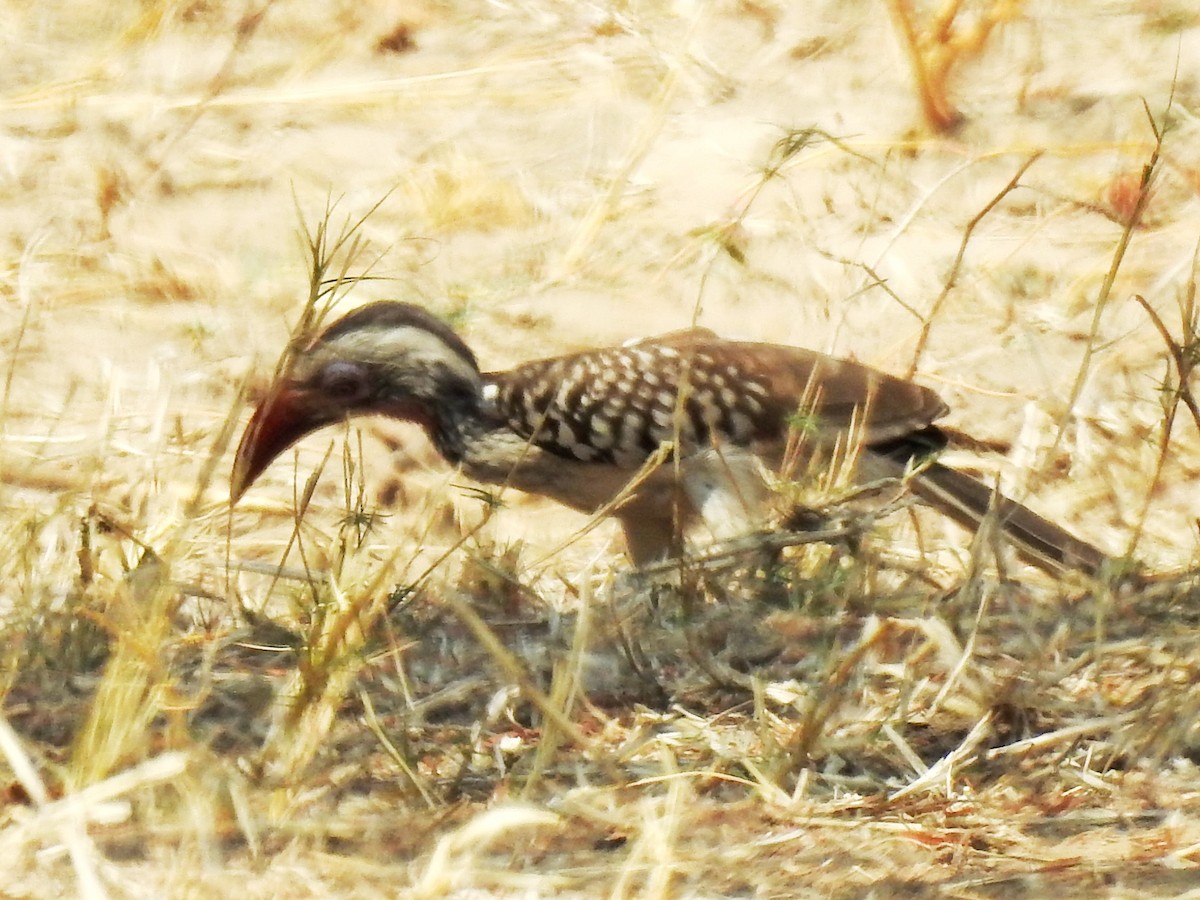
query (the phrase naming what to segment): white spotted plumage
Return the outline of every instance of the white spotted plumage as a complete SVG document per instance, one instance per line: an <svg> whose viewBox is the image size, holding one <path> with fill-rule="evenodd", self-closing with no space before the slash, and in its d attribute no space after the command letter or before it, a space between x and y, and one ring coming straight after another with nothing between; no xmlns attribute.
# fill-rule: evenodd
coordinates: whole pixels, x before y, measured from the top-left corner
<svg viewBox="0 0 1200 900"><path fill-rule="evenodd" d="M643 342L522 365L511 371L494 375L488 391L489 405L511 428L542 448L576 458L609 462L624 467L637 466L666 442L688 450L729 441L745 443L770 424L757 422L765 413L762 403L739 393L733 386L739 368L706 352L684 356L674 346Z"/></svg>

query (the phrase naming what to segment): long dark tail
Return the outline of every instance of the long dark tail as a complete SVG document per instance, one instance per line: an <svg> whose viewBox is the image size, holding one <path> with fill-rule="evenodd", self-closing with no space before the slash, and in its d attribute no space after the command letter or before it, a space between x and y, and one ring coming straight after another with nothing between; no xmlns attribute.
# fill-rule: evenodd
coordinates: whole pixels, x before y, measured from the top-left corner
<svg viewBox="0 0 1200 900"><path fill-rule="evenodd" d="M947 446L949 436L936 426L867 448L860 460L860 473L865 469L869 478L902 477L916 464L916 472L909 480L911 492L929 505L971 531L978 531L985 521L992 521L1019 554L1030 562L1057 576L1072 570L1094 576L1106 571L1116 574L1117 567L1113 558L1019 503L997 492L985 482L936 462L924 462Z"/></svg>
<svg viewBox="0 0 1200 900"><path fill-rule="evenodd" d="M1094 546L1080 539L1021 504L998 493L982 481L935 462L920 470L910 481L912 492L931 506L965 527L977 531L987 518L993 519L1001 532L1021 555L1030 562L1054 574L1073 570L1096 576L1106 567L1112 570L1112 558Z"/></svg>

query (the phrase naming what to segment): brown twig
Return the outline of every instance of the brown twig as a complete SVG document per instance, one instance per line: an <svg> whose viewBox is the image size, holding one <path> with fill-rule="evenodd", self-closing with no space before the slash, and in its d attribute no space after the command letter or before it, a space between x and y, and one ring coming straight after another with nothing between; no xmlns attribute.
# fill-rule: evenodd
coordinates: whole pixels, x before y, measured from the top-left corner
<svg viewBox="0 0 1200 900"><path fill-rule="evenodd" d="M1155 467L1132 531L1126 555L1131 557L1142 534L1149 509L1165 468L1177 413L1180 403L1187 407L1197 428L1200 432L1200 407L1190 387L1191 377L1200 360L1197 354L1200 338L1198 334L1195 303L1197 258L1194 253L1192 277L1180 307L1182 340L1175 340L1158 314L1145 298L1139 294L1133 298L1145 311L1161 337L1176 369L1178 383L1172 388L1164 384L1164 420L1159 434Z"/></svg>
<svg viewBox="0 0 1200 900"><path fill-rule="evenodd" d="M946 277L941 291L924 317L910 366L906 377L913 378L928 342L932 325L956 283L964 260L966 251L975 229L985 217L991 213L1001 201L1019 185L1020 180L1043 153L1039 150L1026 159L1006 184L966 225L956 256Z"/></svg>
<svg viewBox="0 0 1200 900"><path fill-rule="evenodd" d="M969 28L955 28L955 21L962 7L962 0L949 0L932 18L924 34L919 33L911 0L888 0L888 5L910 59L923 118L933 133L951 132L965 120L949 96L949 83L952 70L962 62L978 55L996 26L1015 17L1022 0L994 0Z"/></svg>

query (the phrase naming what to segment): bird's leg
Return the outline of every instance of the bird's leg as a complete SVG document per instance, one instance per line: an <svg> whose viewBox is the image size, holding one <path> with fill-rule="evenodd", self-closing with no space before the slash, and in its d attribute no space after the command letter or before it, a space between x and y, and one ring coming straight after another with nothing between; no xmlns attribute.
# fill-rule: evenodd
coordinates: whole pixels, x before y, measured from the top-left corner
<svg viewBox="0 0 1200 900"><path fill-rule="evenodd" d="M662 517L657 511L635 506L631 509L622 509L618 514L626 541L629 556L635 568L639 569L650 564L662 562L678 556L682 549L678 540L673 517Z"/></svg>

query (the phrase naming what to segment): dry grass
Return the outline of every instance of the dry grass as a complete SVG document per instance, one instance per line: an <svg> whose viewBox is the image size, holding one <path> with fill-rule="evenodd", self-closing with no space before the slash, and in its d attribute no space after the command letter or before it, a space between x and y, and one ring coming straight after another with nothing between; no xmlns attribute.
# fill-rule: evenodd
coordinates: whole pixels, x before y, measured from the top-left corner
<svg viewBox="0 0 1200 900"><path fill-rule="evenodd" d="M1175 896L1200 893L1199 690L1195 493L1200 457L1195 397L1199 18L1188 2L951 4L942 8L964 35L987 24L986 43L953 59L954 140L920 135L907 46L883 3L562 4L533 0L508 4L150 3L122 11L88 1L3 11L8 67L0 88L0 195L5 205L0 317L7 362L0 410L1 892L21 896L1080 896ZM960 457L1115 553L1131 551L1162 577L1141 587L1050 583L883 495L878 518L787 549L766 571L688 570L677 587L629 584L611 530L514 494L483 495L444 471L415 432L378 424L305 441L291 465L281 460L231 515L226 500L229 439L300 318L308 279L296 222L320 223L329 197L359 230L350 294L415 298L451 318L490 365L701 321L721 331L847 353L934 384L989 455ZM828 482L795 488L809 502L830 502Z"/></svg>

